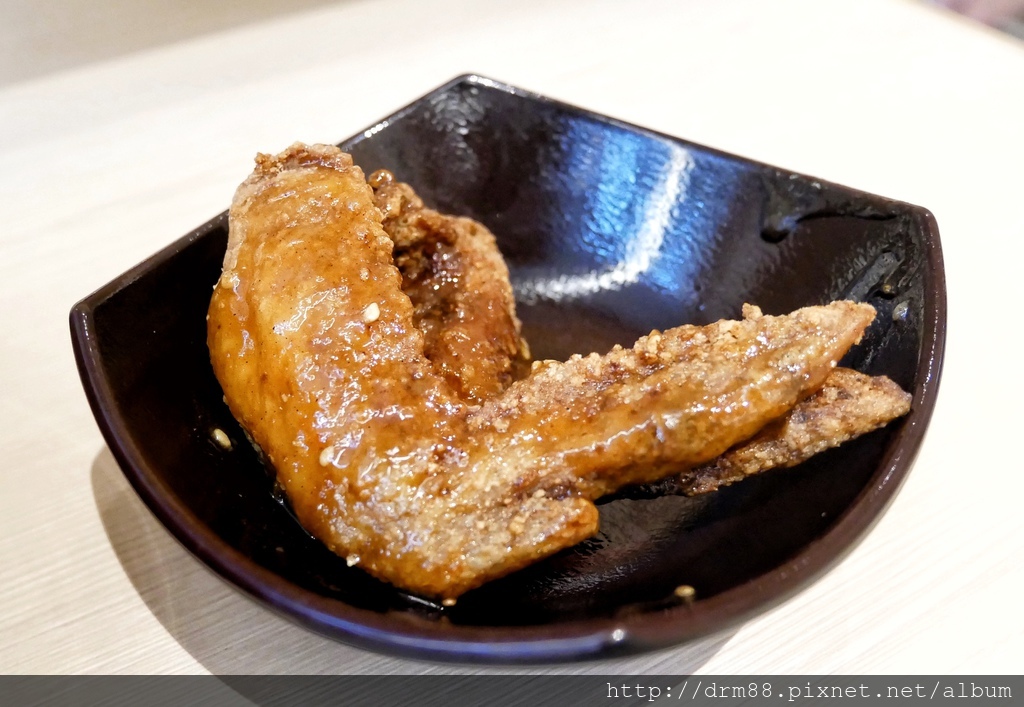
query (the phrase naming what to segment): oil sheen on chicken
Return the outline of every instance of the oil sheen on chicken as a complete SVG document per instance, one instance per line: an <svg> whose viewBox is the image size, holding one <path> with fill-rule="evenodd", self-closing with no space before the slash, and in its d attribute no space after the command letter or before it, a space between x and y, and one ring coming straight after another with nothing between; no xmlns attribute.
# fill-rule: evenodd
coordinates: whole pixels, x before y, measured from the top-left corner
<svg viewBox="0 0 1024 707"><path fill-rule="evenodd" d="M213 366L232 412L263 451L302 524L333 551L382 580L423 595L448 599L594 535L599 519L593 500L628 484L648 482L713 459L784 414L823 383L845 351L857 341L875 314L870 306L842 301L771 318L751 309L744 319L651 333L630 348L558 362L537 362L529 376L478 404L469 404L425 355L425 344L393 255L394 244L382 228L383 217L362 172L336 147L296 145L276 156L259 155L254 173L240 186L231 208L228 252L209 310L208 339Z"/></svg>
<svg viewBox="0 0 1024 707"><path fill-rule="evenodd" d="M383 228L394 243L393 259L402 275L403 289L413 303L415 325L424 335L425 357L465 401L478 404L503 392L514 381L527 376L530 350L521 332L508 270L494 236L484 225L469 218L447 215L428 208L410 185L397 181L388 170L379 170L368 178L383 218ZM668 495L699 495L771 469L792 467L821 452L878 429L909 412L911 396L885 376L868 376L849 369L835 368L821 388L757 434L712 461L648 484L628 486L602 500L652 498ZM761 312L752 309L744 316L759 317Z"/></svg>

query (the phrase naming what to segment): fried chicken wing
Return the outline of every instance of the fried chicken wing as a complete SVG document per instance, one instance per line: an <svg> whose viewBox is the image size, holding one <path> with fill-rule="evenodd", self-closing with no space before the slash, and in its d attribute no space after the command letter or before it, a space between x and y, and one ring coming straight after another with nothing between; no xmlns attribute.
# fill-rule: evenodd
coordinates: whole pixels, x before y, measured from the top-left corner
<svg viewBox="0 0 1024 707"><path fill-rule="evenodd" d="M425 355L467 402L480 403L503 392L513 381L526 377L530 352L517 317L508 271L493 235L481 223L428 210L410 185L396 181L388 170L377 170L368 180L384 218L383 227L395 244L395 263L403 275L403 289L413 302L415 326L425 334ZM797 405L784 418L767 426L754 438L735 447L713 461L648 484L629 485L608 498L653 498L665 495L699 495L770 469L792 467L823 451L880 428L909 411L910 396L885 376L873 378L849 369L835 369L821 389Z"/></svg>
<svg viewBox="0 0 1024 707"><path fill-rule="evenodd" d="M374 191L375 202L383 214L383 228L394 243L394 261L402 275L403 289L414 305L413 323L424 335L425 354L455 392L467 402L478 403L503 391L514 380L528 373L529 350L521 335L508 270L492 233L481 224L468 218L449 216L427 208L409 185L396 181L388 170L378 170L367 180Z"/></svg>
<svg viewBox="0 0 1024 707"><path fill-rule="evenodd" d="M615 497L637 499L673 495L697 495L711 492L755 474L776 468L790 468L807 460L815 455L879 428L909 412L911 396L886 376L873 377L845 368L837 368L829 375L821 389L799 403L782 418L767 425L752 438L734 447L713 461L664 478L652 483L619 489Z"/></svg>
<svg viewBox="0 0 1024 707"><path fill-rule="evenodd" d="M301 523L332 550L377 577L423 595L448 599L594 535L599 518L593 500L626 484L652 481L673 471L705 463L755 433L819 387L875 315L870 306L848 302L805 308L785 317L770 317L748 308L744 319L651 333L629 348L562 362L538 362L529 376L479 405L468 405L425 355L424 336L393 259L395 245L382 228L383 219L361 171L336 147L296 145L276 156L259 155L254 173L240 186L230 211L230 234L224 269L211 301L207 331L212 364L232 412L264 452Z"/></svg>

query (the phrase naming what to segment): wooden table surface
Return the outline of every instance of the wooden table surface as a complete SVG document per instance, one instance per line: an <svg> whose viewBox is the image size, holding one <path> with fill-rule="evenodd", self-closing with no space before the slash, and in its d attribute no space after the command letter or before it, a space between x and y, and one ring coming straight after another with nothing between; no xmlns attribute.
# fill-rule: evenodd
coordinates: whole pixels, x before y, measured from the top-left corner
<svg viewBox="0 0 1024 707"><path fill-rule="evenodd" d="M391 673L512 671L390 658L321 638L263 609L216 578L178 545L133 494L102 439L83 394L72 354L66 317L73 303L224 208L257 151L276 151L296 140L338 142L457 74L476 72L685 139L930 208L940 224L948 277L948 350L938 406L915 468L887 514L848 558L797 597L725 634L660 652L609 661L515 669L523 672L632 673L1018 673L1024 663L1024 466L1013 445L1021 438L1023 378L1013 367L1021 348L1015 306L1024 287L1024 44L923 4L906 0L823 2L812 0L670 0L477 3L460 0L366 0L318 6L0 85L0 414L0 444L6 460L0 479L0 672L63 673Z"/></svg>

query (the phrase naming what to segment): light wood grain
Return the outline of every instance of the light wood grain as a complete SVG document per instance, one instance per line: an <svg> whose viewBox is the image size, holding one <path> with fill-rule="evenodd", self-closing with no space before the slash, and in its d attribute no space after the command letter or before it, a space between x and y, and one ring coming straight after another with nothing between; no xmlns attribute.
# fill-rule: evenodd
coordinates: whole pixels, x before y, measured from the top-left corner
<svg viewBox="0 0 1024 707"><path fill-rule="evenodd" d="M457 74L473 71L697 142L929 207L940 223L949 283L949 341L939 404L916 467L888 513L849 558L798 597L724 635L679 648L621 660L538 668L534 672L621 673L1019 672L1024 657L1022 463L1016 452L1024 385L1013 367L1020 351L1015 315L1024 258L1024 139L1024 49L1021 44L918 3L883 0L842 3L803 0L702 2L669 0L488 3L372 0L329 6L0 87L0 318L0 439L5 456L0 505L0 670L6 672L343 672L517 672L387 658L320 638L257 606L213 576L177 545L131 492L99 435L78 382L65 321L72 303L224 208L256 151L275 151L296 140L337 142Z"/></svg>

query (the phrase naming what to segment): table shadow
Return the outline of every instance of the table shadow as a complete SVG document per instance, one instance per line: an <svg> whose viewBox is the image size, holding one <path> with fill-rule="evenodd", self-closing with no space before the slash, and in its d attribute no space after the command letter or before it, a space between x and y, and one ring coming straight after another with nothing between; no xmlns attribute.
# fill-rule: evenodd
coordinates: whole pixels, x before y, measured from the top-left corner
<svg viewBox="0 0 1024 707"><path fill-rule="evenodd" d="M141 501L122 474L110 450L105 446L95 457L91 472L93 494L103 526L121 565L141 598L167 631L205 669L215 675L318 674L494 674L689 675L696 671L726 645L738 628L677 648L623 658L539 666L485 666L399 658L378 654L322 637L269 611L220 578L192 556L168 532Z"/></svg>

